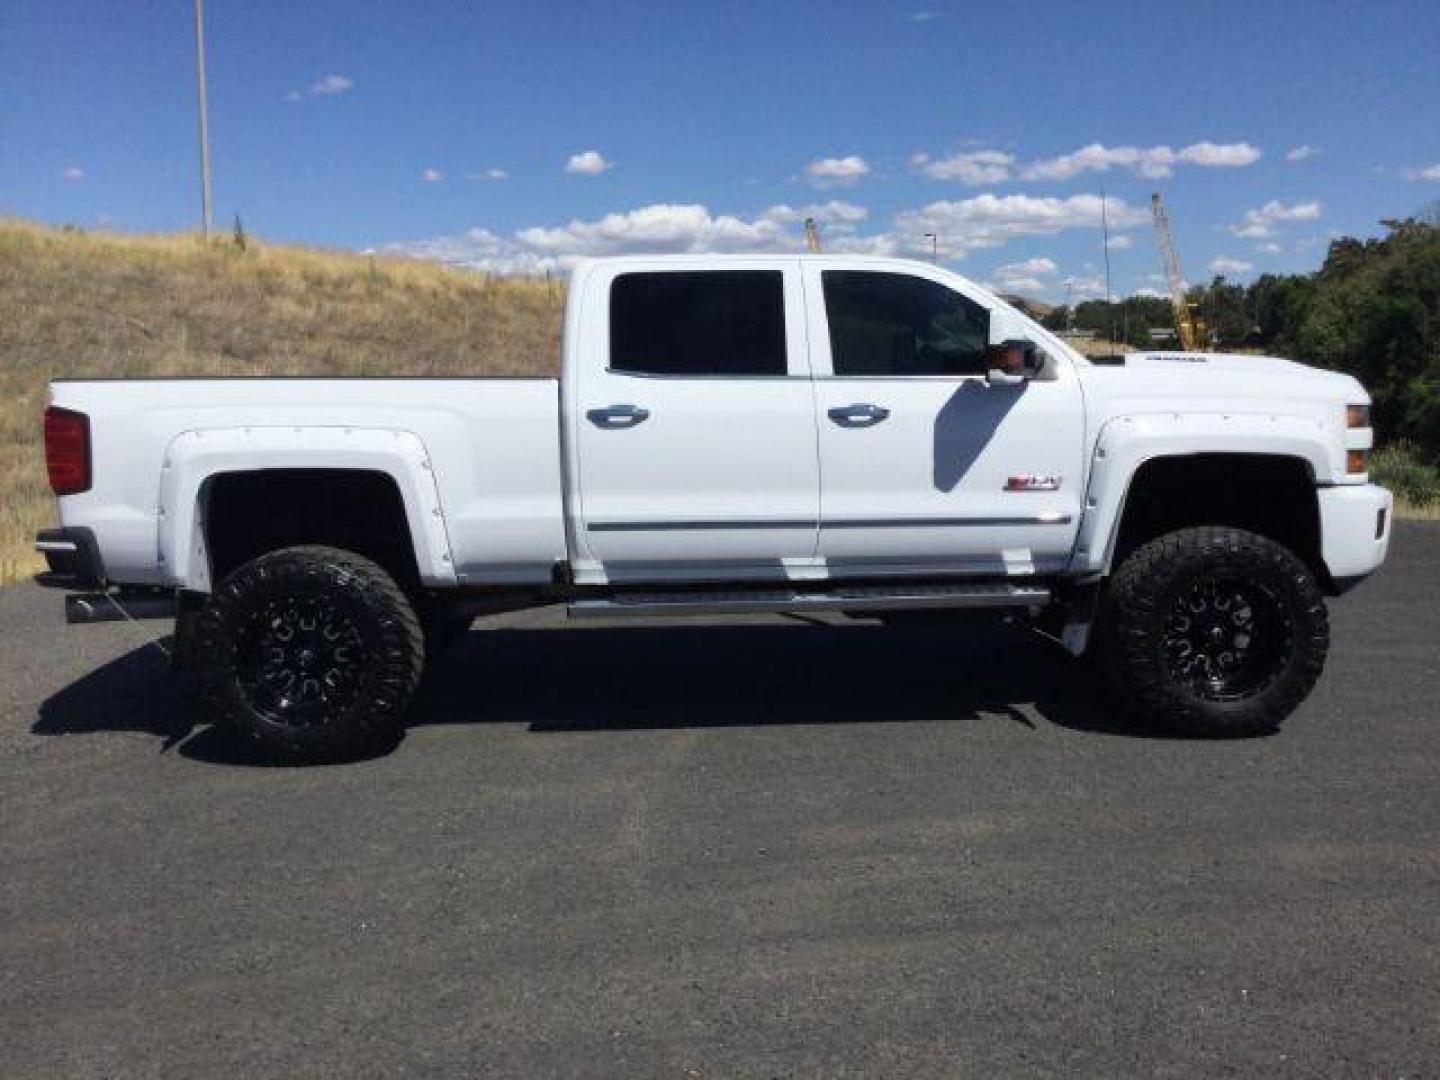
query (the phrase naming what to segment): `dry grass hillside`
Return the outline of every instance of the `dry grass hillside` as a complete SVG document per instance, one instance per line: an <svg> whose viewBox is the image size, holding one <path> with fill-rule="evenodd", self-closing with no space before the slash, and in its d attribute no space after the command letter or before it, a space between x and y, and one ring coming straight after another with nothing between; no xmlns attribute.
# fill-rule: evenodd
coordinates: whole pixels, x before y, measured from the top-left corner
<svg viewBox="0 0 1440 1080"><path fill-rule="evenodd" d="M209 246L194 235L139 236L61 230L0 218L0 583L38 568L30 549L34 531L53 519L53 503L44 476L39 430L47 380L56 377L212 374L417 375L553 374L557 364L564 285L550 282L492 278L413 261L309 250L249 241L242 251L229 236Z"/></svg>

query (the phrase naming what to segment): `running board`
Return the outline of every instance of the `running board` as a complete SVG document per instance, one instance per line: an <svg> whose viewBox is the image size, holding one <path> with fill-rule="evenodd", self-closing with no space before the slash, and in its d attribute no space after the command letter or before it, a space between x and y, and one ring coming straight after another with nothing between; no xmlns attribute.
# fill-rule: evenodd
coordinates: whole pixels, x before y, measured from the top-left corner
<svg viewBox="0 0 1440 1080"><path fill-rule="evenodd" d="M830 589L824 592L800 592L792 590L764 590L658 593L631 593L607 598L578 600L567 606L570 619L648 616L737 615L835 610L861 612L957 608L1040 607L1051 601L1050 589L1040 586L987 582L905 587L868 586Z"/></svg>
<svg viewBox="0 0 1440 1080"><path fill-rule="evenodd" d="M176 615L177 603L174 593L154 592L137 593L115 592L99 592L82 594L70 594L65 597L65 613L67 625L106 622L172 618Z"/></svg>

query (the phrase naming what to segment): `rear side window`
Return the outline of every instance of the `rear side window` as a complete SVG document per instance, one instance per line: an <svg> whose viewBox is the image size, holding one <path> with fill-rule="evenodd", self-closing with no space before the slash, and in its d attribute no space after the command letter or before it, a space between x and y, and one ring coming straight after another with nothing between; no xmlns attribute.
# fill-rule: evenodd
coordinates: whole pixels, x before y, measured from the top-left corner
<svg viewBox="0 0 1440 1080"><path fill-rule="evenodd" d="M614 279L610 295L610 368L617 371L676 376L774 376L787 374L783 284L781 271L744 270L621 274Z"/></svg>
<svg viewBox="0 0 1440 1080"><path fill-rule="evenodd" d="M972 375L985 373L989 323L989 310L939 283L910 275L867 271L825 271L822 276L835 376L877 376Z"/></svg>

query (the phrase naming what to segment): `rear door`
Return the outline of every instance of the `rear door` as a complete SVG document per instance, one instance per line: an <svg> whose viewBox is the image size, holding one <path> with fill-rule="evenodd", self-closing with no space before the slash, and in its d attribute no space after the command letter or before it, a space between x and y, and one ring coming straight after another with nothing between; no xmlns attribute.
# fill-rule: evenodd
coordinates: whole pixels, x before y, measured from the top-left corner
<svg viewBox="0 0 1440 1080"><path fill-rule="evenodd" d="M1083 411L1078 380L1065 357L1050 357L1043 376L1017 385L993 385L986 379L986 346L1023 324L1017 314L982 295L968 295L949 276L811 262L805 267L816 383L822 490L819 550L832 573L1026 573L1060 569L1068 559L1080 517Z"/></svg>
<svg viewBox="0 0 1440 1080"><path fill-rule="evenodd" d="M666 577L785 577L786 562L813 560L818 527L819 491L815 419L799 260L768 259L696 265L626 263L607 268L589 281L573 419L580 502L576 542L584 557L576 565L582 578L654 580Z"/></svg>

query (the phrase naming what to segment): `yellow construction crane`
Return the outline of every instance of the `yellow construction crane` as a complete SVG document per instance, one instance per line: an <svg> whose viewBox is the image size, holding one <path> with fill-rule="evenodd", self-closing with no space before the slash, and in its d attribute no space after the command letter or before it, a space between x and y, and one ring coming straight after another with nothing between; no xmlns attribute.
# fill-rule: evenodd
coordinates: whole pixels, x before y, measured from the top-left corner
<svg viewBox="0 0 1440 1080"><path fill-rule="evenodd" d="M1186 284L1181 271L1178 254L1174 246L1167 214L1158 191L1152 195L1152 209L1157 236L1176 320L1177 331L1182 348L1187 351L1199 351L1206 347L1208 335L1207 330L1198 313L1198 306L1188 302L1186 291Z"/></svg>
<svg viewBox="0 0 1440 1080"><path fill-rule="evenodd" d="M812 253L819 253L821 249L821 239L817 223L813 217L806 217L804 221L804 231L807 250Z"/></svg>

